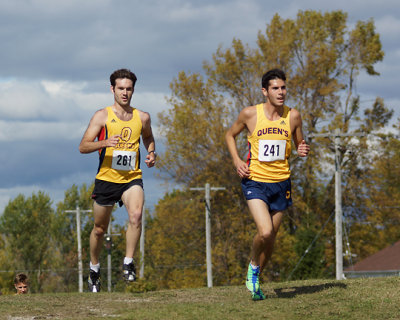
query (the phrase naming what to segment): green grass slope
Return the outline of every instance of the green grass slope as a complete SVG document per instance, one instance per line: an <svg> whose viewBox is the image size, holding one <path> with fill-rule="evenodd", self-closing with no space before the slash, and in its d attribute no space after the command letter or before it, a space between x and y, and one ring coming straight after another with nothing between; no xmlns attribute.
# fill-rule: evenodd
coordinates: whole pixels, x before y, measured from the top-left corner
<svg viewBox="0 0 400 320"><path fill-rule="evenodd" d="M250 294L244 286L155 291L142 293L111 293L103 292L95 294L91 293L55 294L31 294L22 296L10 295L0 296L0 319L152 319L199 319L203 320L216 319L349 319L400 319L400 277L384 278L354 279L341 281L331 280L313 280L263 284L262 288L267 297L264 301L253 302L250 298Z"/></svg>

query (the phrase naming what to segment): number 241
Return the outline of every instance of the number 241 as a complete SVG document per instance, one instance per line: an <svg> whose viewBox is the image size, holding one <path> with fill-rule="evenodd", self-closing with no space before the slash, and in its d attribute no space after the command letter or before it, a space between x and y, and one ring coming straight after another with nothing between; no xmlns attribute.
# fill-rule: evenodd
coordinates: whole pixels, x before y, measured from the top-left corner
<svg viewBox="0 0 400 320"><path fill-rule="evenodd" d="M275 156L279 156L279 145L266 145L265 144L264 149L265 147L264 156L271 156L269 155Z"/></svg>

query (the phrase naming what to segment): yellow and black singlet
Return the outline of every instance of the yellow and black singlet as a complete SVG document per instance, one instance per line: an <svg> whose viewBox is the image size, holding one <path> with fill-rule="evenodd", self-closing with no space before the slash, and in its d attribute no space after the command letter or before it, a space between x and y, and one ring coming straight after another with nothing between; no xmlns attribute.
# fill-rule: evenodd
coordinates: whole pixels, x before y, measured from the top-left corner
<svg viewBox="0 0 400 320"><path fill-rule="evenodd" d="M290 114L290 108L285 104L283 114L279 120L272 121L268 120L264 113L263 104L256 105L257 115L257 120L255 129L248 137L248 147L249 151L247 159L247 163L249 167L250 173L249 179L256 181L272 183L279 182L286 180L290 177L290 170L288 160L291 153L291 143Z"/></svg>
<svg viewBox="0 0 400 320"><path fill-rule="evenodd" d="M98 136L98 140L104 140L114 135L121 135L120 142L114 147L107 147L99 150L99 168L95 179L116 183L127 183L135 179L139 179L143 176L140 167L140 137L142 129L142 124L139 113L137 109L132 109L132 118L128 121L123 121L116 116L111 107L107 107L108 117L105 125Z"/></svg>

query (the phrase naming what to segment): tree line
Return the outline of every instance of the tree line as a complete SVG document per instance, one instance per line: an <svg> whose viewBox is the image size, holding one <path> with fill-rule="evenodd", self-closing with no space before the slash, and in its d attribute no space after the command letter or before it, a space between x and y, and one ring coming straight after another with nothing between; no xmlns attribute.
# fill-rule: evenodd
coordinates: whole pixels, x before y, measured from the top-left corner
<svg viewBox="0 0 400 320"><path fill-rule="evenodd" d="M252 47L235 38L229 48L218 47L210 61L203 62L203 73L180 72L170 83L171 94L166 100L170 107L158 115L165 152L159 155L158 166L163 178L184 187L164 195L146 221L145 266L145 281L128 290L147 290L158 288L198 287L206 285L204 195L189 189L209 183L227 189L212 192L211 210L213 275L214 285L234 285L243 283L255 228L246 205L237 176L224 141L224 134L243 107L262 102L261 77L266 70L277 67L286 71L288 92L287 104L301 111L305 135L332 132L337 129L350 135L342 138L340 146L340 165L342 172L342 200L346 241L345 249L350 249L352 255L344 256L345 267L400 239L400 143L398 139L400 120L388 131L394 113L379 96L369 105L365 104L355 88L359 74L379 78L375 65L385 57L379 36L375 31L374 20L358 21L351 29L348 25L347 14L341 11L323 12L299 11L295 19L283 19L277 13L262 31L258 32L256 47ZM312 150L307 159L291 156L293 205L286 214L278 236L274 255L264 274L264 280L304 279L335 276L335 235L333 213L335 209L334 188L334 142L328 137L308 138ZM90 193L92 186L72 186L65 194L65 200L52 209L50 197L41 192L27 198L21 195L10 201L0 219L0 270L31 270L34 291L77 291L77 253L75 215L64 211L79 207L86 209L91 207ZM124 226L116 226L122 236L113 238L113 278L120 279L119 269L124 253ZM88 239L93 223L90 212L82 217L82 239ZM11 274L4 272L0 274L0 287L8 288ZM84 266L88 264L89 242L82 241ZM243 158L246 152L246 135L238 137ZM113 290L127 290L122 283L116 280ZM295 266L311 243L312 247L295 270ZM102 266L106 265L106 250L102 250Z"/></svg>

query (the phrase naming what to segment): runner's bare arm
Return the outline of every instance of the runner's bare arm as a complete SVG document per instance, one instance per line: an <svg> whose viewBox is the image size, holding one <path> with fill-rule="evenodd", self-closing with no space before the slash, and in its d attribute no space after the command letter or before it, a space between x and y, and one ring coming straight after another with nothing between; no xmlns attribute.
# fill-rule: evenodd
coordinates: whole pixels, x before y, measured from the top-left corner
<svg viewBox="0 0 400 320"><path fill-rule="evenodd" d="M250 173L248 166L240 157L238 153L235 137L248 127L247 123L249 119L253 116L253 111L250 106L241 111L237 119L231 127L226 133L225 138L227 146L232 158L238 174L242 178L247 178Z"/></svg>
<svg viewBox="0 0 400 320"><path fill-rule="evenodd" d="M155 147L155 142L151 126L151 120L150 115L146 112L144 112L140 111L140 115L142 122L142 137L143 143L145 147L148 152L145 162L148 167L153 167L155 163L156 158Z"/></svg>
<svg viewBox="0 0 400 320"><path fill-rule="evenodd" d="M95 141L106 122L107 118L107 112L104 108L96 112L91 119L89 123L88 127L85 132L79 146L79 151L82 153L90 153L101 149L107 147L113 147L118 143L120 136L116 135L109 138L107 140Z"/></svg>
<svg viewBox="0 0 400 320"><path fill-rule="evenodd" d="M304 157L308 155L310 148L308 144L306 144L302 130L302 121L300 113L295 109L292 109L291 112L291 119L290 119L292 135L294 143L296 147L297 152L300 157Z"/></svg>

